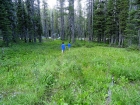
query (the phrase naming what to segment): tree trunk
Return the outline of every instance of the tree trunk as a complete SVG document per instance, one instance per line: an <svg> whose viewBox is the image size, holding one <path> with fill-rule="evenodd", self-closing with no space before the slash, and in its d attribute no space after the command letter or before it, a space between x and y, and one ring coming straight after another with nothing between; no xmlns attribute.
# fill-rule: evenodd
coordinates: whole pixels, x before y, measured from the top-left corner
<svg viewBox="0 0 140 105"><path fill-rule="evenodd" d="M120 18L119 20L119 39L118 46L120 47L121 46L122 36L120 24Z"/></svg>
<svg viewBox="0 0 140 105"><path fill-rule="evenodd" d="M122 36L122 40L121 43L122 41L121 46L122 48L124 44L124 36Z"/></svg>
<svg viewBox="0 0 140 105"><path fill-rule="evenodd" d="M91 41L91 0L88 0L88 29L89 41Z"/></svg>
<svg viewBox="0 0 140 105"><path fill-rule="evenodd" d="M51 29L52 31L51 36L54 40L55 35L54 37L54 18L53 11L51 11L51 19L52 17L51 22Z"/></svg>
<svg viewBox="0 0 140 105"><path fill-rule="evenodd" d="M17 11L16 13L17 7L17 0L15 0L15 1L14 5L15 3L14 8L13 14L14 14L13 18L12 31L12 38L13 42L15 42L16 43L18 38L17 35Z"/></svg>
<svg viewBox="0 0 140 105"><path fill-rule="evenodd" d="M3 38L4 43L7 48L9 45L9 40L7 35L4 35ZM7 34L7 33L6 32L6 34Z"/></svg>
<svg viewBox="0 0 140 105"><path fill-rule="evenodd" d="M115 35L114 41L114 45L116 45L117 41L117 37Z"/></svg>
<svg viewBox="0 0 140 105"><path fill-rule="evenodd" d="M45 0L43 0L43 4L44 8L43 13L44 11L43 16L44 23L43 21L44 25L43 23L44 27L43 25L44 31L45 32L43 32L45 37L47 38L48 37L48 33L47 20L48 22L47 17L47 2L46 4Z"/></svg>
<svg viewBox="0 0 140 105"><path fill-rule="evenodd" d="M110 46L113 45L114 38L113 34L111 37L111 41Z"/></svg>
<svg viewBox="0 0 140 105"><path fill-rule="evenodd" d="M37 7L38 13L37 11L38 21L38 37L40 44L42 41L42 36L41 38L42 34L41 36L42 32L41 22L40 9L40 0L37 0L37 5L38 3Z"/></svg>
<svg viewBox="0 0 140 105"><path fill-rule="evenodd" d="M140 29L139 27L138 34L139 40L139 44L138 45L140 50Z"/></svg>
<svg viewBox="0 0 140 105"><path fill-rule="evenodd" d="M94 4L94 0L91 0L91 40L92 42L94 38L93 29L94 28L93 25L94 21L93 18L94 14L93 16L94 9L93 11Z"/></svg>
<svg viewBox="0 0 140 105"><path fill-rule="evenodd" d="M60 11L61 23L61 28L60 32L61 38L63 41L65 39L64 32L64 6L63 8L64 4L64 1L62 0L60 0Z"/></svg>
<svg viewBox="0 0 140 105"><path fill-rule="evenodd" d="M119 36L119 40L118 44L119 48L121 46L122 36L120 32Z"/></svg>
<svg viewBox="0 0 140 105"><path fill-rule="evenodd" d="M32 22L32 26L33 32L32 31L33 35L33 42L36 42L36 31L35 33L36 29L35 20L34 19L35 13L34 0L31 0L31 9L32 13L31 11Z"/></svg>
<svg viewBox="0 0 140 105"><path fill-rule="evenodd" d="M75 41L75 32L74 31L75 27L74 22L74 0L69 0L69 11L70 19L70 23L71 35L72 43L76 42Z"/></svg>
<svg viewBox="0 0 140 105"><path fill-rule="evenodd" d="M132 45L132 37L129 37L128 42L128 47Z"/></svg>

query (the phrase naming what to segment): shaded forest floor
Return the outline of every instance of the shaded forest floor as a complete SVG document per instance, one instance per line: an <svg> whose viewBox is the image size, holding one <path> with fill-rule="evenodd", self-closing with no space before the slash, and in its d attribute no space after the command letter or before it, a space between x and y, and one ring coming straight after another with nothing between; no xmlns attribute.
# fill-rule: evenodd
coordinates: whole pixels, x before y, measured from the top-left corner
<svg viewBox="0 0 140 105"><path fill-rule="evenodd" d="M13 105L22 104L27 105L31 104L42 105L75 105L73 104L82 105L104 105L108 103L111 105L140 105L140 53L137 51L129 51L125 49L106 47L107 45L98 44L94 43L83 42L79 42L72 46L71 51L66 50L64 54L62 54L60 49L61 41L47 41L43 43L13 45L11 48L5 48L0 54L0 104L9 105ZM109 102L106 101L109 99Z"/></svg>

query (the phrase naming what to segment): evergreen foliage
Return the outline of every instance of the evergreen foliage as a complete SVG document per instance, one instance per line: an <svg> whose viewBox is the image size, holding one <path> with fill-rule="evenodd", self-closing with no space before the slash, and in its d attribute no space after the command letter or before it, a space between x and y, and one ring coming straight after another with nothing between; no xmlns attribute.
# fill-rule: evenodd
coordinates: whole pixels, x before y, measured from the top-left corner
<svg viewBox="0 0 140 105"><path fill-rule="evenodd" d="M95 24L94 22L94 27L97 38L98 43L99 42L102 42L104 37L105 25L105 16L104 7L104 3L102 2L97 2L96 6L97 4L97 6L95 10L95 12L94 16L95 14L94 18Z"/></svg>
<svg viewBox="0 0 140 105"><path fill-rule="evenodd" d="M114 8L114 2L113 4L114 1L113 0L109 0L108 3L107 9L106 22L105 33L107 38L108 36L109 40L110 45L111 44L115 43L112 41L112 43L110 39L114 38L113 39L115 38L117 33L116 34L117 28L117 22L115 21L116 19L116 12Z"/></svg>
<svg viewBox="0 0 140 105"><path fill-rule="evenodd" d="M12 34L12 29L13 15L13 4L11 0L0 0L0 28L2 32L3 40L5 45L8 46L9 46L10 40L11 42Z"/></svg>
<svg viewBox="0 0 140 105"><path fill-rule="evenodd" d="M20 41L29 42L33 42L42 41L42 35L46 36L46 38L50 36L54 38L54 37L60 36L62 40L68 39L74 43L76 38L81 39L84 37L84 41L86 39L99 42L108 43L111 45L117 45L120 47L126 46L130 46L134 44L140 45L140 4L139 0L87 0L85 4L86 4L87 8L86 10L82 7L81 3L83 3L82 0L77 0L78 4L78 8L74 8L74 1L70 0L69 2L69 6L65 5L66 0L57 0L57 8L52 9L52 10L48 8L47 3L49 1L43 1L43 14L41 14L42 9L40 4L41 0L6 0L4 1L0 0L0 29L4 44L8 46L11 41L16 42ZM53 15L51 15L51 11L53 11Z"/></svg>

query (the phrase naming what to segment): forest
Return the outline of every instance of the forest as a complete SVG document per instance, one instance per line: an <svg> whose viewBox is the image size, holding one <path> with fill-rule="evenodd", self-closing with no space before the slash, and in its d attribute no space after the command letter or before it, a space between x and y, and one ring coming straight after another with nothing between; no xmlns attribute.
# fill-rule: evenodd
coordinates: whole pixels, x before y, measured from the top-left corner
<svg viewBox="0 0 140 105"><path fill-rule="evenodd" d="M0 31L1 45L9 46L10 43L17 43L20 41L24 41L25 43L32 42L42 42L42 36L46 37L57 38L61 38L61 40L68 40L74 43L76 39L87 40L100 43L107 43L111 45L116 45L120 47L126 47L130 46L134 44L140 47L140 0L85 0L83 3L82 0L57 0L56 6L52 9L50 9L46 0L40 1L42 0L0 0ZM76 6L73 5L76 4Z"/></svg>
<svg viewBox="0 0 140 105"><path fill-rule="evenodd" d="M140 30L140 0L0 0L0 105L140 105ZM61 50L61 45L63 41L66 48L62 54ZM56 3L52 9L49 4L50 1L56 1ZM68 49L68 45L69 41L71 45L70 49Z"/></svg>

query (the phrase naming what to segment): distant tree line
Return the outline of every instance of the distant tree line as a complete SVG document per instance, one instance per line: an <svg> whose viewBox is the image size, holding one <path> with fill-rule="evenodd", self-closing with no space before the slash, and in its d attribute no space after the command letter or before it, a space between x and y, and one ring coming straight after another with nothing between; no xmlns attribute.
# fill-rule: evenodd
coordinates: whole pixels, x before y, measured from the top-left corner
<svg viewBox="0 0 140 105"><path fill-rule="evenodd" d="M41 4L39 0L0 0L0 36L2 39L4 44L7 46L12 42L18 43L20 41L24 41L25 43L32 42L42 42L42 36L47 38L49 37L54 38L59 37L63 40L68 40L74 43L77 39L82 40L95 41L101 43L107 43L111 45L116 45L120 47L126 46L130 46L134 43L140 47L140 0L86 0L83 7L82 0L57 0L57 4L52 10L48 6L48 0L43 0ZM74 1L77 2L77 6L74 6Z"/></svg>
<svg viewBox="0 0 140 105"><path fill-rule="evenodd" d="M41 20L40 7L40 0L0 0L0 27L1 35L3 39L4 44L7 46L8 46L10 42L15 42L15 43L21 40L23 40L25 42L36 42L38 38L39 42L41 42L42 28Z"/></svg>

